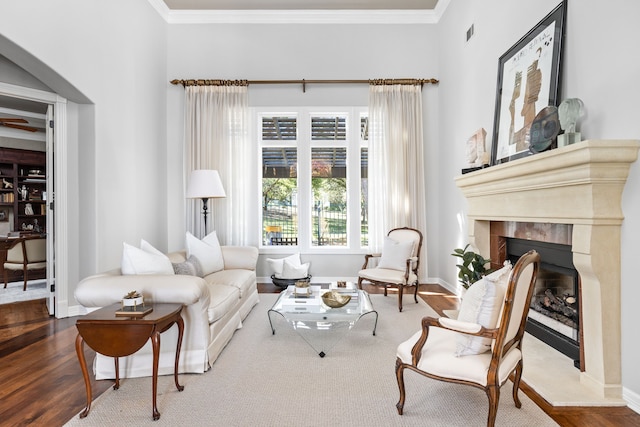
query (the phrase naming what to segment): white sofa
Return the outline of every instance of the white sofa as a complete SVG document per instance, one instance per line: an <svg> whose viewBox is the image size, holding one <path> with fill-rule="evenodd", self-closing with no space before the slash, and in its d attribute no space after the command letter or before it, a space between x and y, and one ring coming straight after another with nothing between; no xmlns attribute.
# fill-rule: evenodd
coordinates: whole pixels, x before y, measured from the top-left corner
<svg viewBox="0 0 640 427"><path fill-rule="evenodd" d="M253 307L258 301L258 296L255 271L258 257L258 248L245 246L221 246L225 269L208 275L203 278L189 275L122 275L119 269L88 277L79 283L75 292L75 298L82 305L90 310L119 302L125 294L134 290L142 293L145 301L158 303L167 302L184 304L182 315L185 327L179 363L179 373L201 373L209 369ZM120 378L152 376L152 354L151 343L147 342L143 348L131 356L120 358ZM159 375L173 374L178 330L174 324L169 330L161 334L160 341ZM115 378L114 358L98 355L94 363L96 379ZM183 251L167 254L172 263L183 263L187 254Z"/></svg>

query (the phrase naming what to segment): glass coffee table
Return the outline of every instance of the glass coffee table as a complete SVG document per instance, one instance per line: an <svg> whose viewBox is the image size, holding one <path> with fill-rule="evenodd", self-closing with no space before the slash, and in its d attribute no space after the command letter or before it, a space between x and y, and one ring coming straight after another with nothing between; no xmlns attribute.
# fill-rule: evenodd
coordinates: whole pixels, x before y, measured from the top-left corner
<svg viewBox="0 0 640 427"><path fill-rule="evenodd" d="M375 314L375 321L372 334L375 335L378 318L378 313L374 309L368 293L353 287L345 289L336 289L333 285L331 290L338 290L352 296L350 302L339 308L331 308L323 303L321 295L330 289L312 285L310 295L301 295L295 292L295 286L290 286L282 292L273 307L267 311L272 332L275 335L275 330L272 315L276 313L282 316L293 329L322 357L353 328L360 318L368 314Z"/></svg>

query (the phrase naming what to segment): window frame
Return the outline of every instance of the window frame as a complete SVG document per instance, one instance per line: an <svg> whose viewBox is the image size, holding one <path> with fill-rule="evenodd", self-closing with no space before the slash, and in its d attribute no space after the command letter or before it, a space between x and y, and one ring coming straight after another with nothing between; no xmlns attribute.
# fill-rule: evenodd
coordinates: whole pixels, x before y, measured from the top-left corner
<svg viewBox="0 0 640 427"><path fill-rule="evenodd" d="M263 165L262 154L263 148L288 147L297 148L297 171L298 189L297 200L299 212L311 212L313 199L311 183L312 164L311 157L313 147L344 147L347 151L346 163L347 193L347 246L312 246L312 215L298 215L298 245L282 246L263 244L263 226L262 203L259 204L257 226L260 253L291 253L292 251L309 254L337 254L366 253L368 248L361 245L360 203L361 197L360 173L361 169L361 149L368 146L368 142L361 139L361 117L369 115L367 106L345 107L255 107L253 117L255 121L256 136L255 141L257 145L256 155L259 168L256 199L260 201L262 197L262 169ZM263 140L262 131L262 117L294 115L297 119L296 128L297 132L295 140ZM346 140L312 140L311 129L311 117L346 116Z"/></svg>

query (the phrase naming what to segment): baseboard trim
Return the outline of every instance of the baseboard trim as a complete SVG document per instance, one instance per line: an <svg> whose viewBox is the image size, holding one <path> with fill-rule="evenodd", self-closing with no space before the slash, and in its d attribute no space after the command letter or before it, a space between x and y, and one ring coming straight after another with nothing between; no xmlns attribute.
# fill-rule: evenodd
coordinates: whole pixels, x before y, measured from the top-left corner
<svg viewBox="0 0 640 427"><path fill-rule="evenodd" d="M627 406L636 413L640 414L640 394L630 390L627 388L623 387L622 393L623 395L623 399L627 402Z"/></svg>

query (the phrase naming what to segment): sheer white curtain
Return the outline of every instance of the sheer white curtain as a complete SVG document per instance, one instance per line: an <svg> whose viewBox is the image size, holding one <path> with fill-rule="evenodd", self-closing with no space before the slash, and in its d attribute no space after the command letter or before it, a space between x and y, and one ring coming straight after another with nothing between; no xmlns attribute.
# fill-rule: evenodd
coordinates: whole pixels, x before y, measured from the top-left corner
<svg viewBox="0 0 640 427"><path fill-rule="evenodd" d="M424 163L421 85L383 85L371 84L369 95L369 242L371 250L378 253L382 250L384 238L390 229L405 226L415 228L422 232L424 238L421 255L420 276L421 281L427 278L426 261L426 212L424 172Z"/></svg>
<svg viewBox="0 0 640 427"><path fill-rule="evenodd" d="M190 86L185 87L185 193L191 171L198 169L211 169L218 170L226 193L226 198L208 200L209 211L207 232L216 231L221 244L232 245L247 245L250 238L247 225L251 223L249 216L250 190L251 176L248 172L254 170L250 145L249 132L250 118L249 114L247 84L242 85ZM203 228L202 201L198 199L186 199L186 227L196 236L201 236Z"/></svg>

